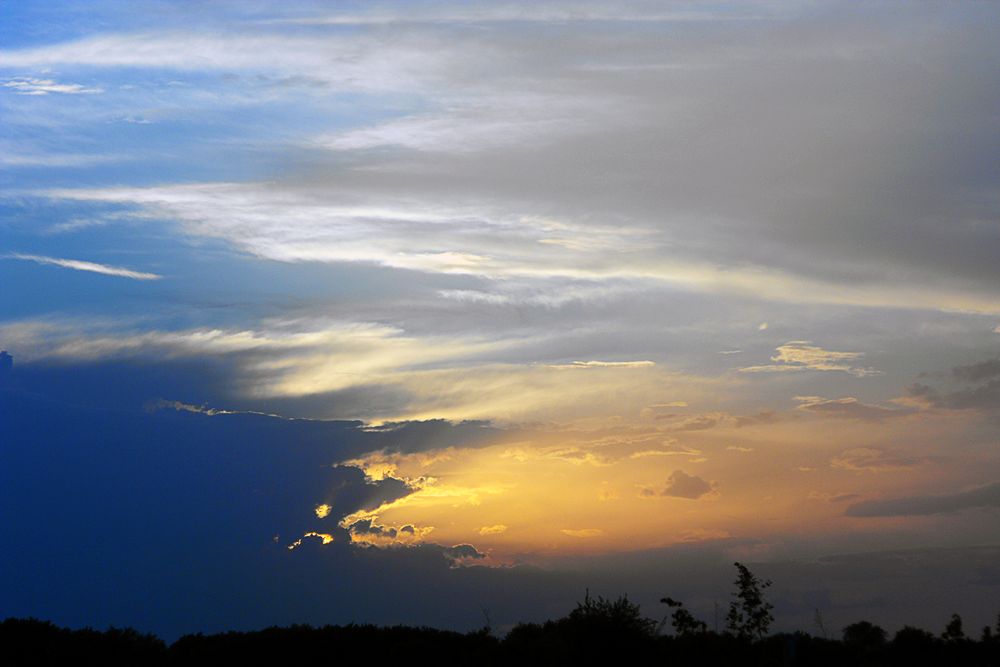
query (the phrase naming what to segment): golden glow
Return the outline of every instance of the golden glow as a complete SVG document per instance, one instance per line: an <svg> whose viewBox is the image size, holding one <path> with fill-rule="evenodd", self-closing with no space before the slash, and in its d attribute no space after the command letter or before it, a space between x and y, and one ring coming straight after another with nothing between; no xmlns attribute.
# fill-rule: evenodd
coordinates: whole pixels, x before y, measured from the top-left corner
<svg viewBox="0 0 1000 667"><path fill-rule="evenodd" d="M321 519L327 517L332 509L329 504L321 504L317 505L314 511L316 516Z"/></svg>
<svg viewBox="0 0 1000 667"><path fill-rule="evenodd" d="M426 540L427 536L435 530L433 526L416 526L409 524L401 527L391 526L378 526L379 532L351 532L350 539L353 544L384 547L417 544Z"/></svg>
<svg viewBox="0 0 1000 667"><path fill-rule="evenodd" d="M508 527L503 524L497 524L490 526L485 526L481 527L478 531L480 535L498 535L503 533L507 531Z"/></svg>
<svg viewBox="0 0 1000 667"><path fill-rule="evenodd" d="M308 538L317 538L321 540L321 544L325 545L333 542L334 538L332 535L323 533L313 532L306 532L303 536L287 546L287 550L293 550L299 547L303 544L303 539Z"/></svg>
<svg viewBox="0 0 1000 667"><path fill-rule="evenodd" d="M369 473L390 470L416 490L410 495L370 511L357 512L341 521L342 527L363 519L386 526L434 526L433 541L442 544L470 543L489 555L488 563L502 563L531 554L542 561L549 555L643 549L688 542L745 538L762 539L778 534L819 535L832 531L872 529L879 521L844 516L845 507L853 500L886 496L937 475L925 453L936 447L936 436L955 419L947 414L907 412L876 426L863 420L825 419L802 413L792 404L779 416L744 418L717 411L676 415L664 420L665 411L645 411L628 421L619 418L585 419L555 427L513 432L509 441L477 449L452 449L409 455L376 454L351 461ZM354 535L354 541L383 547L424 537L430 529L418 529L414 536ZM843 443L867 443L866 447L848 447Z"/></svg>

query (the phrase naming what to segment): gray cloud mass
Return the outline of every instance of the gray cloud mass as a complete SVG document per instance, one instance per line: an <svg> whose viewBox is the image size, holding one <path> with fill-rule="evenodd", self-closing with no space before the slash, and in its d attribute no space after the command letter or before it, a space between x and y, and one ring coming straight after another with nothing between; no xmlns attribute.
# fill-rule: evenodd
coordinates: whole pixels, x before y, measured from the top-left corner
<svg viewBox="0 0 1000 667"><path fill-rule="evenodd" d="M847 516L861 517L920 516L954 512L974 508L1000 508L1000 481L967 491L943 495L913 496L882 500L871 500L853 504L846 509Z"/></svg>
<svg viewBox="0 0 1000 667"><path fill-rule="evenodd" d="M172 34L113 35L4 54L0 63L11 67L62 64L107 68L202 67L317 77L334 90L373 93L401 87L426 102L413 114L300 139L310 147L314 168L304 175L262 183L51 190L51 197L132 204L176 222L191 236L223 239L254 255L287 261L372 261L394 266L494 277L634 275L710 290L756 293L783 300L1000 310L995 296L997 240L986 221L996 220L999 92L988 84L1000 61L994 33L995 5L967 5L942 22L931 6L833 4L783 12L765 21L700 21L678 30L675 23L654 21L642 32L617 22L545 23L524 31L501 24L485 33L468 31L465 24L381 24L378 31L343 34L336 41L266 31L255 37L225 32L188 36L186 49L176 49ZM342 169L344 154L366 168ZM330 69L330 60L351 64Z"/></svg>

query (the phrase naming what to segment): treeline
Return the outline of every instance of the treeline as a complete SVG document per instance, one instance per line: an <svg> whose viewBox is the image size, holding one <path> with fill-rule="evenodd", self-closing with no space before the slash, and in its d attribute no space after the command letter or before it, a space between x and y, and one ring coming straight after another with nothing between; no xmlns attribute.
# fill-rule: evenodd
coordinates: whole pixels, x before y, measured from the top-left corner
<svg viewBox="0 0 1000 667"><path fill-rule="evenodd" d="M883 631L846 633L842 640L823 639L803 633L777 634L753 641L713 631L695 635L659 635L613 618L583 618L572 615L542 624L519 624L501 639L484 630L465 634L428 628L357 625L315 627L304 625L210 635L185 635L169 646L155 636L128 629L70 630L36 619L8 619L0 623L0 664L15 666L97 664L103 665L292 664L333 664L342 660L435 659L451 665L654 664L700 667L707 665L868 666L959 665L1000 666L1000 641L994 638L944 639L919 628L904 628L889 640Z"/></svg>
<svg viewBox="0 0 1000 667"><path fill-rule="evenodd" d="M737 562L738 576L724 632L712 632L677 600L663 598L668 613L660 623L643 617L638 606L623 597L613 601L588 595L567 616L541 624L521 623L500 639L488 628L467 634L422 627L357 625L316 627L300 625L249 632L185 635L170 645L155 636L130 629L70 630L36 619L8 619L0 623L0 664L18 666L80 664L164 666L170 665L295 663L328 664L349 660L384 661L433 661L451 665L590 665L653 664L701 667L708 665L755 666L928 666L932 665L1000 667L1000 616L996 628L984 627L975 639L966 635L960 616L953 615L941 634L906 626L890 638L884 629L863 620L844 629L840 640L800 633L769 634L772 608L763 595L770 582L759 579ZM668 620L673 632L665 632Z"/></svg>

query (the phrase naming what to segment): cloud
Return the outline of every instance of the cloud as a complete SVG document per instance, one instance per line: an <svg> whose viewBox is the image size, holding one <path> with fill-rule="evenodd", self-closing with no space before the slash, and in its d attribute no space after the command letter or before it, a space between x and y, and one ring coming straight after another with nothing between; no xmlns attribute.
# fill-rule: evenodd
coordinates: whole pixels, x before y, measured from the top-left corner
<svg viewBox="0 0 1000 667"><path fill-rule="evenodd" d="M951 371L951 376L963 384L971 386L951 390L939 389L926 384L914 383L907 388L905 400L915 401L919 405L945 409L976 410L988 415L1000 415L1000 359L993 358L973 364L954 367Z"/></svg>
<svg viewBox="0 0 1000 667"><path fill-rule="evenodd" d="M773 423L780 420L779 415L774 410L765 410L752 415L740 415L735 417L735 427L740 428Z"/></svg>
<svg viewBox="0 0 1000 667"><path fill-rule="evenodd" d="M141 381L147 393L118 398L143 401L164 397L195 405L203 403L295 417L407 421L486 419L499 424L592 417L596 414L633 412L654 394L682 387L689 394L701 395L713 381L653 367L598 367L575 370L555 369L536 361L539 355L562 356L558 334L542 331L533 336L508 336L489 327L460 334L433 321L429 327L405 318L419 330L415 335L384 324L331 320L303 312L300 317L274 318L237 327L166 330L148 328L149 321L104 319L40 319L0 324L0 340L24 362L115 366L124 374L126 366L156 367L173 376L185 364L203 380L180 389L174 377L164 389L153 375ZM567 383L567 374L586 373L588 382Z"/></svg>
<svg viewBox="0 0 1000 667"><path fill-rule="evenodd" d="M655 366L655 362L646 360L632 361L599 361L594 360L590 361L577 361L567 364L563 364L551 365L551 367L563 369L582 368L645 368Z"/></svg>
<svg viewBox="0 0 1000 667"><path fill-rule="evenodd" d="M153 412L163 409L169 409L212 416L230 414L264 414L251 411L236 411L209 407L205 405L196 405L185 403L181 401L161 399L147 401L144 405L144 409L148 412ZM277 417L277 415L268 415L270 416Z"/></svg>
<svg viewBox="0 0 1000 667"><path fill-rule="evenodd" d="M486 558L486 554L480 552L472 544L458 544L448 547L440 546L441 553L452 562L453 566L458 566L469 565Z"/></svg>
<svg viewBox="0 0 1000 667"><path fill-rule="evenodd" d="M795 372L810 370L821 371L838 371L847 373L856 377L863 377L882 374L881 371L871 368L853 366L847 362L857 360L864 354L859 352L843 352L826 350L811 344L811 341L791 341L776 348L776 354L770 358L776 364L752 366L740 368L740 372L753 373Z"/></svg>
<svg viewBox="0 0 1000 667"><path fill-rule="evenodd" d="M829 461L832 467L855 471L868 472L885 472L905 470L913 468L924 462L922 458L894 451L877 448L864 447L845 450Z"/></svg>
<svg viewBox="0 0 1000 667"><path fill-rule="evenodd" d="M660 489L643 488L639 494L646 497L655 495L691 499L698 499L712 492L715 485L697 476L688 475L680 470L675 470L670 476L664 487Z"/></svg>
<svg viewBox="0 0 1000 667"><path fill-rule="evenodd" d="M995 358L972 364L953 368L952 373L954 377L962 381L971 383L1000 377L1000 358Z"/></svg>
<svg viewBox="0 0 1000 667"><path fill-rule="evenodd" d="M686 447L678 447L670 446L665 448L659 449L640 450L634 452L629 455L629 459L636 459L663 456L686 456L697 457L701 456L702 451L697 449Z"/></svg>
<svg viewBox="0 0 1000 667"><path fill-rule="evenodd" d="M561 529L560 532L566 535L573 537L586 539L587 538L593 538L602 536L606 533L604 530L595 528L585 528L581 529Z"/></svg>
<svg viewBox="0 0 1000 667"><path fill-rule="evenodd" d="M88 167L128 159L128 156L118 155L75 153L29 152L22 150L15 153L13 149L3 146L4 152L0 157L0 168L43 167L63 168L70 167Z"/></svg>
<svg viewBox="0 0 1000 667"><path fill-rule="evenodd" d="M460 24L523 23L629 22L650 22L654 23L757 20L776 16L775 8L754 5L753 10L743 14L722 13L709 8L685 7L666 9L659 7L640 5L611 9L594 2L551 2L539 7L529 3L504 1L484 5L452 6L432 4L411 6L404 10L375 6L359 14L348 11L325 15L266 20L266 24L320 25L347 26L427 23L436 25L454 23Z"/></svg>
<svg viewBox="0 0 1000 667"><path fill-rule="evenodd" d="M400 74L408 69L423 82L420 72L434 72L440 68L430 64L438 58L435 54L423 53L412 45L385 43L386 51L380 54L369 48L373 44L363 36L333 40L317 37L295 36L273 32L248 35L222 31L213 32L156 31L144 33L107 34L56 44L0 52L0 67L45 67L57 65L110 68L115 67L168 69L183 71L228 70L235 71L257 70L288 74L311 73L332 84L355 90L386 90L397 84L402 89L413 88ZM393 57L410 57L409 63L392 65ZM330 67L331 59L340 61L337 67Z"/></svg>
<svg viewBox="0 0 1000 667"><path fill-rule="evenodd" d="M694 528L682 531L678 536L679 541L683 543L692 543L721 540L725 540L732 537L731 533L723 529L711 528Z"/></svg>
<svg viewBox="0 0 1000 667"><path fill-rule="evenodd" d="M459 110L429 118L408 118L391 121L378 125L315 138L314 143L318 146L332 150L347 151L389 147L403 148L434 153L471 153L522 144L528 141L545 139L553 133L565 134L580 129L579 110L569 105L557 116L533 117L524 113L525 106L513 105L505 110L497 109L505 103L499 99L497 106ZM551 104L560 104L559 100L548 98Z"/></svg>
<svg viewBox="0 0 1000 667"><path fill-rule="evenodd" d="M136 271L129 269L80 260L57 258L30 254L14 253L3 256L9 259L16 259L29 261L87 272L92 272L112 276L128 278L136 280L158 280L163 276L153 273Z"/></svg>
<svg viewBox="0 0 1000 667"><path fill-rule="evenodd" d="M344 322L314 322L270 320L260 329L211 329L123 331L120 327L110 332L100 325L46 321L23 322L0 326L0 332L9 345L31 351L30 360L53 359L68 362L146 358L196 358L233 359L239 384L246 384L238 393L248 396L303 396L381 382L399 382L389 376L407 368L417 360L426 368L445 358L455 361L467 355L493 348L495 344L487 341L469 341L465 343L453 339L440 344L407 336L397 329L368 323Z"/></svg>
<svg viewBox="0 0 1000 667"><path fill-rule="evenodd" d="M856 517L922 516L945 513L951 513L973 508L1000 508L1000 481L990 484L966 491L941 495L913 496L882 500L869 500L848 506L845 515Z"/></svg>
<svg viewBox="0 0 1000 667"><path fill-rule="evenodd" d="M342 527L348 531L351 543L366 547L386 547L409 546L422 542L435 528L429 526L421 527L410 524L405 524L401 526L391 526L376 524L374 518L367 518L347 523L342 522Z"/></svg>
<svg viewBox="0 0 1000 667"><path fill-rule="evenodd" d="M222 72L239 81L313 81L308 93L283 91L265 102L305 109L332 120L281 133L285 143L267 148L293 159L305 148L315 176L245 184L246 207L207 191L237 188L234 184L102 189L102 196L177 223L189 234L224 239L240 249L285 261L379 262L385 265L493 276L583 275L603 279L630 276L694 289L802 303L835 303L999 312L991 238L978 222L995 214L989 187L997 175L980 171L997 149L992 97L977 82L989 76L997 51L988 29L996 9L962 9L951 23L920 7L901 12L880 6L837 6L828 15L803 7L764 11L773 21L749 21L727 9L698 10L698 33L677 30L667 21L646 18L642 32L604 8L545 10L519 5L515 9L386 8L329 16L297 15L309 31L264 19L251 34L223 21L203 28L116 32L0 52L0 63L8 67L151 68L165 77ZM218 77L189 76L196 104L206 95L247 105L247 95L213 87ZM405 216L454 207L450 235L430 223L407 225ZM331 115L331 103L344 93L356 94L357 114ZM948 146L917 170L910 167L928 141ZM922 53L932 65L921 80L908 65L911 53ZM977 141L952 142L956 113ZM394 220L375 220L363 214L391 201ZM203 187L204 201L179 203L176 195ZM693 11L628 10L641 18ZM780 181L791 195L778 201L766 195ZM956 220L963 233L943 229L941 219ZM469 23L489 22L489 30L469 32ZM530 18L534 35L528 38L519 22ZM457 16L462 20L426 21L423 16ZM274 224L250 224L258 211ZM588 243L607 247L607 252L580 249ZM556 231L542 219L568 225ZM352 199L337 216L331 208ZM490 148L486 161L473 148Z"/></svg>
<svg viewBox="0 0 1000 667"><path fill-rule="evenodd" d="M838 503L845 502L859 498L861 494L853 493L832 493L815 491L809 493L807 497L811 499L820 500L831 503Z"/></svg>
<svg viewBox="0 0 1000 667"><path fill-rule="evenodd" d="M604 227L568 215L557 223L564 234L595 239L598 243L562 245L546 242L552 234L552 221L532 210L486 204L474 198L442 200L433 190L406 194L369 192L368 186L351 189L317 188L273 181L269 183L213 183L142 188L64 189L44 193L54 199L116 203L137 207L142 216L176 221L184 233L194 237L222 239L253 256L285 262L375 263L381 266L425 272L529 280L554 279L604 281L624 279L650 281L701 291L742 294L800 303L854 303L864 305L908 304L929 308L931 298L967 309L1000 312L1000 304L955 294L936 293L929 287L918 294L892 293L848 298L832 286L817 284L803 290L799 284L812 278L794 276L772 268L746 271L736 268L722 270L694 257L662 263L649 237L653 232L640 225ZM858 375L875 373L869 368L819 368L815 370L844 370ZM754 368L771 371L810 368L780 365ZM446 294L469 296L468 291L451 291Z"/></svg>
<svg viewBox="0 0 1000 667"><path fill-rule="evenodd" d="M302 546L304 540L312 538L318 539L322 545L332 544L335 540L334 536L330 534L311 531L309 531L286 547L290 551L294 550Z"/></svg>
<svg viewBox="0 0 1000 667"><path fill-rule="evenodd" d="M705 430L713 428L719 424L722 417L718 415L701 415L689 418L671 427L671 431L694 431Z"/></svg>
<svg viewBox="0 0 1000 667"><path fill-rule="evenodd" d="M497 525L485 526L481 527L478 531L480 535L496 535L501 534L507 531L508 527L503 524L495 524Z"/></svg>
<svg viewBox="0 0 1000 667"><path fill-rule="evenodd" d="M836 399L828 399L817 396L797 396L793 399L800 402L796 409L826 417L878 422L890 418L914 414L912 409L888 408L875 405L866 404L853 397L844 397Z"/></svg>
<svg viewBox="0 0 1000 667"><path fill-rule="evenodd" d="M91 88L78 84L63 84L50 79L26 78L16 78L3 82L0 86L12 89L18 94L25 95L40 96L52 93L65 94L95 94L105 92L100 88Z"/></svg>

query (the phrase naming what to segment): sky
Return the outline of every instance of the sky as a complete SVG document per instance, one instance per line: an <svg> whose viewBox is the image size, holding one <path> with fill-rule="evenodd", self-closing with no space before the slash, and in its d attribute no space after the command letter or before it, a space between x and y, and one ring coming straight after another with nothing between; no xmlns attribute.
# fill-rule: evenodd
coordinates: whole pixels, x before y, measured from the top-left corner
<svg viewBox="0 0 1000 667"><path fill-rule="evenodd" d="M127 625L166 636L297 623L403 623L465 629L558 617L590 592L637 600L650 618L663 616L661 596L681 599L712 627L715 605L727 605L737 559L772 580L777 629L833 633L862 617L893 629L910 622L938 631L955 611L974 629L996 619L1000 572L1000 6L990 3L710 2L97 2L0 2L0 347L11 355L0 366L0 616L34 616L77 627Z"/></svg>

